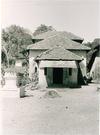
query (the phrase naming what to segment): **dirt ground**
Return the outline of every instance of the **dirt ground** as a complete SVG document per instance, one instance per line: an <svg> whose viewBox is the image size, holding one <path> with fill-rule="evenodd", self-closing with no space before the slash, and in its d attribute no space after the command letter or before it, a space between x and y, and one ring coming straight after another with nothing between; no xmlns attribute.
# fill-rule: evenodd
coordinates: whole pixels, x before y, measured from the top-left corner
<svg viewBox="0 0 100 135"><path fill-rule="evenodd" d="M55 89L60 96L55 98L44 97L45 94L48 89L30 91L25 94L28 95L24 98L3 98L0 103L0 111L2 114L2 126L0 135L99 135L98 130L99 132L99 92L95 91L97 90L97 85L95 84L91 84L87 86L82 86L84 87L76 89L62 88L55 88Z"/></svg>

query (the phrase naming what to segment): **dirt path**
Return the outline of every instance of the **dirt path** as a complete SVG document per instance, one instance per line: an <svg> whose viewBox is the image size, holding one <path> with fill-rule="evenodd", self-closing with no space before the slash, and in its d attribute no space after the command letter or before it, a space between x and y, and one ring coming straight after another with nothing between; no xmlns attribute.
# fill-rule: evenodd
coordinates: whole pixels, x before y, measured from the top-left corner
<svg viewBox="0 0 100 135"><path fill-rule="evenodd" d="M45 93L45 89L44 91L36 90L27 94L30 96L23 98L7 98L3 99L2 104L1 102L0 110L2 113L2 135L99 135L98 131L99 121L99 109L98 105L99 105L98 97L99 93L96 90L96 85L92 84L89 86L85 86L80 89L56 89L61 97L53 98L44 98L43 96Z"/></svg>

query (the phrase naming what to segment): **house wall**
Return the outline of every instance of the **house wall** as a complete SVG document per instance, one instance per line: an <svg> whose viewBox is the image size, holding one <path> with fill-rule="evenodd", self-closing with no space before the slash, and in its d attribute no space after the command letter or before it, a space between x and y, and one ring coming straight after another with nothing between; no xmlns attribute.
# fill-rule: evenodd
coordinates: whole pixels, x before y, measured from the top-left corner
<svg viewBox="0 0 100 135"><path fill-rule="evenodd" d="M42 69L39 69L39 82L38 87L41 88L45 88L49 85L47 85L47 80L45 75L44 74L44 68L40 68Z"/></svg>
<svg viewBox="0 0 100 135"><path fill-rule="evenodd" d="M39 87L41 88L45 88L53 85L53 68L47 68L47 75L44 74L44 68L39 68ZM78 69L74 68L76 69L73 68L72 70L72 74L73 75L69 76L69 69L67 68L63 68L63 85L67 87L76 87L78 83L78 77L77 79Z"/></svg>
<svg viewBox="0 0 100 135"><path fill-rule="evenodd" d="M45 51L42 50L30 50L29 53L29 77L32 78L32 75L35 71L35 67L39 68L38 67L37 64L34 60L34 58L43 52Z"/></svg>
<svg viewBox="0 0 100 135"><path fill-rule="evenodd" d="M47 75L44 74L44 68L39 68L39 87L41 88L45 88L52 85L53 83L53 69L51 68L47 68Z"/></svg>
<svg viewBox="0 0 100 135"><path fill-rule="evenodd" d="M72 74L73 75L69 76L69 86L72 87L76 87L78 84L78 69L74 68L73 70L72 68Z"/></svg>
<svg viewBox="0 0 100 135"><path fill-rule="evenodd" d="M38 67L36 63L35 61L34 63L34 58L45 51L47 50L30 50L29 55L29 77L32 78L32 74L34 73L35 69L35 67L39 68ZM82 57L83 57L84 60L81 62L80 61L80 65L79 63L82 73L83 76L86 76L86 51L77 51L79 50L75 51L76 50L72 51L70 52L72 52ZM66 81L67 83L67 80Z"/></svg>
<svg viewBox="0 0 100 135"><path fill-rule="evenodd" d="M68 69L67 68L63 68L63 84L67 86L68 86L69 81L68 76Z"/></svg>
<svg viewBox="0 0 100 135"><path fill-rule="evenodd" d="M68 68L64 68L63 71L63 84L66 86L72 87L77 86L78 82L77 73L78 75L78 69L74 68L72 68L72 75L70 77L69 73L69 69Z"/></svg>
<svg viewBox="0 0 100 135"><path fill-rule="evenodd" d="M46 78L48 86L51 86L53 83L53 68L47 68L47 73Z"/></svg>

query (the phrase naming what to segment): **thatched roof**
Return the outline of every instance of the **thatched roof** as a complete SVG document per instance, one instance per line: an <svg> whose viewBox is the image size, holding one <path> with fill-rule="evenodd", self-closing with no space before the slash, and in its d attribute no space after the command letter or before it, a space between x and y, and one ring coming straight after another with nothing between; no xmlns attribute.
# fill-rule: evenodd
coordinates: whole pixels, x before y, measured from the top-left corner
<svg viewBox="0 0 100 135"><path fill-rule="evenodd" d="M52 36L46 39L36 43L28 46L27 49L30 50L30 49L33 50L31 49L36 50L47 50L55 46L59 45L67 49L72 50L90 50L90 48L86 46L71 40L68 38L64 36L56 35L54 36Z"/></svg>
<svg viewBox="0 0 100 135"><path fill-rule="evenodd" d="M37 56L35 60L73 60L71 61L75 60L80 61L83 59L81 57L75 54L70 51L69 51L64 48L60 46L56 46L58 47L55 47L51 49L44 52Z"/></svg>
<svg viewBox="0 0 100 135"><path fill-rule="evenodd" d="M84 39L73 34L74 33L63 31L56 31L55 30L51 31L45 32L36 36L33 36L33 39L46 39L52 36L58 35L67 37L68 38L72 40L79 40L83 41Z"/></svg>

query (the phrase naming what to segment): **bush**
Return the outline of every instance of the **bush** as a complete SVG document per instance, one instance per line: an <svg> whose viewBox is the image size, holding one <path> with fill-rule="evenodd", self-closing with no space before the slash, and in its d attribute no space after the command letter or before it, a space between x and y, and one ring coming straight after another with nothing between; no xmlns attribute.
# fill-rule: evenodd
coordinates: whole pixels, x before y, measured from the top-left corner
<svg viewBox="0 0 100 135"><path fill-rule="evenodd" d="M23 60L22 63L22 67L28 67L28 62L25 60Z"/></svg>
<svg viewBox="0 0 100 135"><path fill-rule="evenodd" d="M4 76L5 75L5 71L4 67L1 67L1 75Z"/></svg>
<svg viewBox="0 0 100 135"><path fill-rule="evenodd" d="M17 73L17 82L16 83L18 87L22 86L22 84L23 74L21 73Z"/></svg>
<svg viewBox="0 0 100 135"><path fill-rule="evenodd" d="M27 85L26 84L30 83L30 80L27 72L23 72L25 73L17 73L17 86L19 87Z"/></svg>

